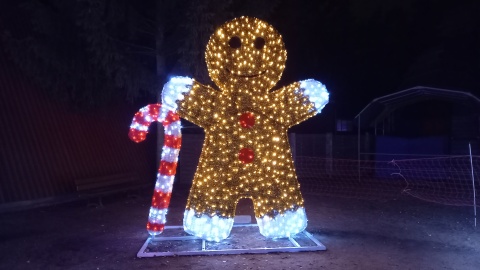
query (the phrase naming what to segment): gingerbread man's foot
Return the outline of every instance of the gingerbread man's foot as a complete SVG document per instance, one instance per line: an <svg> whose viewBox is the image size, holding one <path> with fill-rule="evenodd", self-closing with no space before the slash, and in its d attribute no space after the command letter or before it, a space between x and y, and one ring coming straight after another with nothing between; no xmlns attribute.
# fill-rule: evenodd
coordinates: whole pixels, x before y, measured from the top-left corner
<svg viewBox="0 0 480 270"><path fill-rule="evenodd" d="M280 238L289 237L301 232L306 228L307 224L307 220L304 208L301 207L294 211L288 211L281 215L280 214L274 217L265 216L260 218L256 218L259 227L260 233L264 236L268 238Z"/></svg>
<svg viewBox="0 0 480 270"><path fill-rule="evenodd" d="M203 214L199 217L196 216L194 210L190 210L186 209L184 213L184 218L183 223L185 232L198 237L204 239L208 241L214 241L218 242L228 237L233 226L234 220L233 218L225 218L217 216L210 216L206 214Z"/></svg>

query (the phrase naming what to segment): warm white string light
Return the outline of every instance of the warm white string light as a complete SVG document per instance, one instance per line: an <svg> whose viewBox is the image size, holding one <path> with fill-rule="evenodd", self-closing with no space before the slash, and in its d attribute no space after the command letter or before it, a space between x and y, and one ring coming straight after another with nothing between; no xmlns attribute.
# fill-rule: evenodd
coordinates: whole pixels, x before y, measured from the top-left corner
<svg viewBox="0 0 480 270"><path fill-rule="evenodd" d="M255 18L241 17L232 20L219 27L209 39L205 56L209 74L219 90L201 84L193 79L185 77L174 77L164 86L161 118L174 111L180 116L205 129L205 140L197 169L193 181L184 215L184 227L186 232L210 241L219 241L229 236L232 227L237 201L243 198L251 198L260 233L267 237L289 237L304 230L308 224L289 146L287 132L288 128L301 122L319 113L328 102L329 96L325 86L319 82L311 79L294 83L272 92L269 91L279 80L285 67L286 53L281 36L271 25ZM178 154L178 150L163 151L162 156L165 160L174 160ZM131 127L143 132L144 128L140 125ZM165 212L154 212L155 216L162 216Z"/></svg>

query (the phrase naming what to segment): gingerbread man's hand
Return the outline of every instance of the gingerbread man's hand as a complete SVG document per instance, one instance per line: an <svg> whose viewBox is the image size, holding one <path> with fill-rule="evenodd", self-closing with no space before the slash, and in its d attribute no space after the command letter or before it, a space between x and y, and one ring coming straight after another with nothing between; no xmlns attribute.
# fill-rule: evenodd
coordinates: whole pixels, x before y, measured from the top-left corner
<svg viewBox="0 0 480 270"><path fill-rule="evenodd" d="M164 108L166 110L177 111L178 106L176 102L183 100L186 93L188 93L192 88L194 82L193 78L176 76L170 79L164 86L162 93L162 112Z"/></svg>
<svg viewBox="0 0 480 270"><path fill-rule="evenodd" d="M304 95L308 97L308 99L314 106L317 113L320 113L321 111L329 101L329 94L325 86L321 82L311 79L300 81L300 90Z"/></svg>
<svg viewBox="0 0 480 270"><path fill-rule="evenodd" d="M272 105L269 107L270 111L270 115L276 115L280 116L275 118L277 122L288 127L298 124L321 112L321 111L328 102L329 96L327 89L322 83L312 79L309 79L293 83L289 85L271 93L269 97Z"/></svg>

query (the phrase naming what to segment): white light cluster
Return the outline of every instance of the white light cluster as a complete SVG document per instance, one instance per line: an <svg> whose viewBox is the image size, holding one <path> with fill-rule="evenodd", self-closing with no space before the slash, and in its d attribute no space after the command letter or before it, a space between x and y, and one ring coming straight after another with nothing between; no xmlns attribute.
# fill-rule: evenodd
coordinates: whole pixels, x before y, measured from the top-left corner
<svg viewBox="0 0 480 270"><path fill-rule="evenodd" d="M148 131L148 126L140 124L136 122L133 122L130 126L131 129L134 129L140 131L146 131L144 132Z"/></svg>
<svg viewBox="0 0 480 270"><path fill-rule="evenodd" d="M139 111L143 117L144 119L148 124L136 122L137 121L132 121L130 128L140 131L143 131L148 132L149 127L151 123L155 121L159 121L159 122L163 121L163 118L158 117L157 119L153 119L149 114L149 106L143 106Z"/></svg>
<svg viewBox="0 0 480 270"><path fill-rule="evenodd" d="M209 241L214 241L218 242L228 237L233 226L234 220L233 218L226 218L215 215L211 217L205 214L203 214L199 217L196 216L194 210L186 210L184 213L184 217L183 222L185 232Z"/></svg>
<svg viewBox="0 0 480 270"><path fill-rule="evenodd" d="M193 79L188 77L177 76L171 78L164 86L162 92L162 105L160 118L165 118L168 112L168 111L172 111L176 112L178 106L176 102L184 99L184 93L189 92L191 88L193 83Z"/></svg>
<svg viewBox="0 0 480 270"><path fill-rule="evenodd" d="M318 113L322 112L321 111L329 101L329 94L325 86L320 82L313 79L309 79L301 81L300 82L300 87L303 92L306 96L308 96L310 102L314 103L315 108L317 112Z"/></svg>
<svg viewBox="0 0 480 270"><path fill-rule="evenodd" d="M166 215L168 211L168 209L158 209L151 207L149 213L148 221L155 224L165 224L166 222ZM162 231L155 231L149 230L149 234L152 235L158 235L162 233Z"/></svg>
<svg viewBox="0 0 480 270"><path fill-rule="evenodd" d="M273 218L267 215L261 218L256 218L259 227L260 233L264 236L268 238L278 238L289 237L298 233L302 231L306 228L307 224L307 220L304 208L302 207L294 211L288 211L283 214L278 215Z"/></svg>
<svg viewBox="0 0 480 270"><path fill-rule="evenodd" d="M162 160L169 162L178 162L178 158L180 149L176 149L164 146L162 150L161 159Z"/></svg>
<svg viewBox="0 0 480 270"><path fill-rule="evenodd" d="M164 128L164 134L167 135L172 135L176 137L180 137L181 135L181 127L182 129L181 122L179 121L175 121L177 122L174 122ZM162 108L163 110L163 107Z"/></svg>
<svg viewBox="0 0 480 270"><path fill-rule="evenodd" d="M159 190L166 193L171 191L173 186L175 176L172 176L162 175L159 173L157 173L157 180L155 186L155 190Z"/></svg>

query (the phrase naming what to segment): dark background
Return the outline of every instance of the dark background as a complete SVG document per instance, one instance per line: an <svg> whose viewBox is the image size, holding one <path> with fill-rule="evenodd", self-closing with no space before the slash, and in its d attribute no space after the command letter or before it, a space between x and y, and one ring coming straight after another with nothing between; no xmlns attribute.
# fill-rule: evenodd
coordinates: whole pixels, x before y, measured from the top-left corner
<svg viewBox="0 0 480 270"><path fill-rule="evenodd" d="M205 83L210 83L203 57L204 49L210 35L218 25L237 16L245 15L258 17L274 25L283 36L288 54L286 69L278 86L312 77L324 83L331 93L331 100L324 113L334 115L334 118L352 119L374 98L418 85L479 93L480 82L478 76L480 69L480 2L473 0L396 0L295 1L291 0L259 1L185 1L115 1L87 0L66 1L54 0L27 0L0 4L2 46L14 62L49 96L67 103L77 111L93 110L114 104L145 104L155 102L160 88L171 75L191 76ZM318 117L300 125L295 131L314 130L325 121Z"/></svg>

